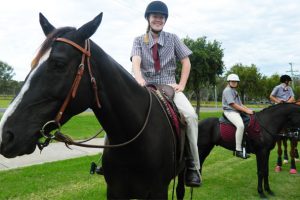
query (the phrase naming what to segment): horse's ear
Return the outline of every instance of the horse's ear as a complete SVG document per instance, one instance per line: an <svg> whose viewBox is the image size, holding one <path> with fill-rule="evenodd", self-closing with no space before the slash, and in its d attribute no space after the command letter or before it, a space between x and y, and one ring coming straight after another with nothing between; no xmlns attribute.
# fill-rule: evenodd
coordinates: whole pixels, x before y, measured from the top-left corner
<svg viewBox="0 0 300 200"><path fill-rule="evenodd" d="M55 30L55 27L51 24L49 22L42 13L39 13L39 21L43 31L46 36L54 30Z"/></svg>
<svg viewBox="0 0 300 200"><path fill-rule="evenodd" d="M94 18L94 19L80 27L77 31L78 37L84 40L85 40L91 37L96 31L100 24L102 19L103 14L101 11L101 13Z"/></svg>

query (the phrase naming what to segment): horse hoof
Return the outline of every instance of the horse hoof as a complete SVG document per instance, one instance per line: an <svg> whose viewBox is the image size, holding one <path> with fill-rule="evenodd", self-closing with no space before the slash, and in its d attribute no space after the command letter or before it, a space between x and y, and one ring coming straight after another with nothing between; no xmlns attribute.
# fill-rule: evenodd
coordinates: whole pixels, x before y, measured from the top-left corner
<svg viewBox="0 0 300 200"><path fill-rule="evenodd" d="M266 190L270 196L275 196L275 194L272 190L268 189L270 190Z"/></svg>
<svg viewBox="0 0 300 200"><path fill-rule="evenodd" d="M260 198L263 199L267 199L267 196L262 192L260 193L259 194Z"/></svg>
<svg viewBox="0 0 300 200"><path fill-rule="evenodd" d="M281 166L276 166L275 168L275 172L280 172L282 170Z"/></svg>
<svg viewBox="0 0 300 200"><path fill-rule="evenodd" d="M283 164L288 164L288 160L284 159Z"/></svg>
<svg viewBox="0 0 300 200"><path fill-rule="evenodd" d="M297 170L295 169L290 169L290 172L288 173L293 174L297 174Z"/></svg>

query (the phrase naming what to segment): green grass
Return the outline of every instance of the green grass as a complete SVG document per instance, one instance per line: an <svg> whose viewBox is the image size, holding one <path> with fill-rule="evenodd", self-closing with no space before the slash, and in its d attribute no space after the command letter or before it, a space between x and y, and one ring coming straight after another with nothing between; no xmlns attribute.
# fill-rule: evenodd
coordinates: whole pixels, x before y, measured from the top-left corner
<svg viewBox="0 0 300 200"><path fill-rule="evenodd" d="M200 120L201 120L211 117L220 117L221 116L223 112L222 111L218 111L216 112L200 112L200 118L199 116Z"/></svg>
<svg viewBox="0 0 300 200"><path fill-rule="evenodd" d="M99 160L99 156L88 156L85 157L55 162L0 172L0 200L29 200L52 199L56 200L91 199L105 199L106 195L106 187L105 182L102 176L89 174L90 162ZM203 169L203 186L194 190L193 199L259 199L256 189L257 185L256 166L255 156L253 154L250 159L244 160L239 159L232 156L232 152L220 147L215 147L204 164ZM270 162L270 185L277 196L270 198L275 200L284 199L299 199L300 193L299 187L300 179L299 174L295 175L288 175L289 165L284 165L282 173L275 173L274 169L276 161L276 152L272 151ZM99 129L99 125L92 113L85 113L74 117L65 125L62 131L67 134L78 139L89 137ZM221 115L221 112L209 112L200 114L202 119L209 117L217 117ZM173 181L170 183L169 198L171 198L172 188ZM186 199L189 199L189 188L186 188ZM297 168L300 168L299 163L297 163Z"/></svg>
<svg viewBox="0 0 300 200"><path fill-rule="evenodd" d="M89 175L88 170L90 161L96 159L95 155L94 157L83 157L78 159L74 159L40 165L13 170L0 172L0 184L1 186L0 199L38 200L43 199L60 199L64 200L69 199L105 199L105 187L99 187L104 185L104 179L98 177Z"/></svg>
<svg viewBox="0 0 300 200"><path fill-rule="evenodd" d="M11 101L11 99L0 99L0 108L7 108Z"/></svg>
<svg viewBox="0 0 300 200"><path fill-rule="evenodd" d="M76 116L75 116L65 124L62 128L61 132L70 136L74 139L86 139L91 137L97 133L102 128L93 113L83 113ZM100 137L103 137L104 133L103 131L100 135Z"/></svg>
<svg viewBox="0 0 300 200"><path fill-rule="evenodd" d="M65 200L82 199L86 200L93 199L105 199L106 193L106 187L105 182L102 176L89 174L89 166L90 162L98 160L99 156L89 156L85 157L61 161L28 167L0 172L0 199L27 200L38 200L42 199ZM203 184L200 188L194 189L193 199L200 199L204 200L217 199L259 199L256 189L257 185L256 168L256 163L254 154L250 159L244 160L233 157L231 152L220 147L216 147L212 152L206 161L203 168ZM277 196L270 198L275 200L284 199L299 199L300 193L299 187L300 179L299 175L288 175L289 165L284 165L282 173L275 173L274 169L276 158L275 151L271 153L270 166L270 185ZM171 198L172 188L173 181L171 182L169 192L169 198ZM186 188L186 199L189 199L189 193L190 189ZM299 169L299 162L297 166Z"/></svg>

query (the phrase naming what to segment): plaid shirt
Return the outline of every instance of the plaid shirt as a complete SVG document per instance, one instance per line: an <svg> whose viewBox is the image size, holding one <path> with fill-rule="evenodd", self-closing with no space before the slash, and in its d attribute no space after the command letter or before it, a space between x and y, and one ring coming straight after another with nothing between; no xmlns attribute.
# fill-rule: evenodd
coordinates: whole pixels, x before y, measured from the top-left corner
<svg viewBox="0 0 300 200"><path fill-rule="evenodd" d="M147 45L144 41L145 34L135 38L134 41L131 53L131 59L133 55L134 56L141 56L141 70L143 77L148 84L154 84L152 83L161 84L172 84L176 83L175 76L176 63L176 59L181 60L186 57L192 54L192 51L179 39L177 35L162 31L160 34L158 41L158 51L160 60L160 64L161 68L158 72L155 72L154 61L152 55L152 48L155 43L153 37L149 32L149 42Z"/></svg>

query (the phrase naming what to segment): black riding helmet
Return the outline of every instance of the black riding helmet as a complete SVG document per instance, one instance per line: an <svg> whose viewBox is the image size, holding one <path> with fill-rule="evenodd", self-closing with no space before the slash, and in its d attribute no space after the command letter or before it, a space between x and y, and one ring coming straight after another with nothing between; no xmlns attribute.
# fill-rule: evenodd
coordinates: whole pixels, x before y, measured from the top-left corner
<svg viewBox="0 0 300 200"><path fill-rule="evenodd" d="M288 75L282 75L280 78L280 82L283 83L285 83L287 81L292 81L291 77Z"/></svg>
<svg viewBox="0 0 300 200"><path fill-rule="evenodd" d="M152 13L159 13L165 16L165 17L167 21L168 15L168 9L166 5L166 4L161 1L154 1L152 2L147 6L144 17L146 18L144 19L148 19L149 15Z"/></svg>

